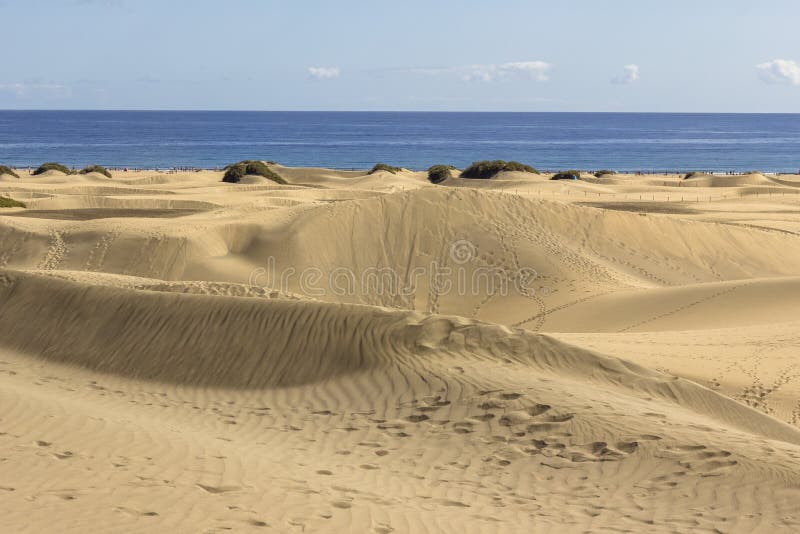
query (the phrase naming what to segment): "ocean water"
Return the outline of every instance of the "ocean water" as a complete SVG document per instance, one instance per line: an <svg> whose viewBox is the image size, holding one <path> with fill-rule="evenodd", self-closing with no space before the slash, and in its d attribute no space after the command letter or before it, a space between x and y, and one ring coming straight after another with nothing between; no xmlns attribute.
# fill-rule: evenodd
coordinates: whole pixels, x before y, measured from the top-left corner
<svg viewBox="0 0 800 534"><path fill-rule="evenodd" d="M344 169L368 168L380 161L419 170L441 162L461 167L479 159L513 159L547 170L609 168L621 171L687 170L793 172L800 170L800 114L666 114L644 113L444 113L338 112L76 111L0 111L0 164L23 167L53 160L77 167L92 164L151 168L186 167L212 168L243 159L274 160L290 166L319 166Z"/></svg>

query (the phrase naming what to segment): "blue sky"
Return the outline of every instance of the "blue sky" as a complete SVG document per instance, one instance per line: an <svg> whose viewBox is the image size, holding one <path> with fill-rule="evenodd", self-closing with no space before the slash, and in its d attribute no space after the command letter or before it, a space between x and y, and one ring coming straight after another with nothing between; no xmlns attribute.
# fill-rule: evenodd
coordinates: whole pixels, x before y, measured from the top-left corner
<svg viewBox="0 0 800 534"><path fill-rule="evenodd" d="M0 20L4 21L0 59L0 109L234 109L257 110L383 110L800 112L800 3L795 0L679 0L441 1L185 0L0 0Z"/></svg>

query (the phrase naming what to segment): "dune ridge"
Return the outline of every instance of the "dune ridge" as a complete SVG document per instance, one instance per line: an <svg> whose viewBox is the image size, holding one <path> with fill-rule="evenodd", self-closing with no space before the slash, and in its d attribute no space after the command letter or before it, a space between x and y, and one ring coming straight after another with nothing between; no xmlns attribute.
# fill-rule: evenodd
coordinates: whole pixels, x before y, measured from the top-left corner
<svg viewBox="0 0 800 534"><path fill-rule="evenodd" d="M171 382L183 385L255 388L297 386L331 379L337 376L397 365L420 366L408 360L442 357L487 360L511 360L531 370L589 382L598 382L649 394L775 439L782 439L800 445L800 432L695 384L655 372L632 363L580 349L539 334L452 317L412 313L371 307L277 299L262 300L89 286L54 277L6 271L0 275L4 306L0 312L0 325L14 325L0 331L4 348L135 379Z"/></svg>

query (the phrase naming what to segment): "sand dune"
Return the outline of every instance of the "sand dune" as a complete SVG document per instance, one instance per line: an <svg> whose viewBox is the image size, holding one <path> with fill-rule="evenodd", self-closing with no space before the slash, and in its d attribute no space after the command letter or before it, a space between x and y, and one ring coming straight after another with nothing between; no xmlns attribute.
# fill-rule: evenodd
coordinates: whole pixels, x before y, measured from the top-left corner
<svg viewBox="0 0 800 534"><path fill-rule="evenodd" d="M591 299L583 299L567 305L548 310L542 328L548 331L581 332L628 332L645 331L649 332L675 330L688 331L779 323L800 320L800 310L793 304L800 301L800 278L764 278L689 285L644 291L630 290L604 294Z"/></svg>
<svg viewBox="0 0 800 534"><path fill-rule="evenodd" d="M752 173L741 175L714 175L702 174L689 178L684 181L684 185L691 187L739 187L748 185L753 186L772 186L780 184L780 182L759 173Z"/></svg>
<svg viewBox="0 0 800 534"><path fill-rule="evenodd" d="M0 210L0 490L4 530L39 532L129 531L428 532L583 532L590 531L717 532L796 532L800 527L800 374L797 365L800 283L800 212L792 177L699 177L691 187L698 201L676 201L677 175L557 182L513 172L491 180L451 180L434 187L418 172L379 173L274 167L289 183L222 184L221 173L116 172L113 178L49 174L0 182L0 194L27 201L28 209ZM762 186L779 192L755 196Z"/></svg>

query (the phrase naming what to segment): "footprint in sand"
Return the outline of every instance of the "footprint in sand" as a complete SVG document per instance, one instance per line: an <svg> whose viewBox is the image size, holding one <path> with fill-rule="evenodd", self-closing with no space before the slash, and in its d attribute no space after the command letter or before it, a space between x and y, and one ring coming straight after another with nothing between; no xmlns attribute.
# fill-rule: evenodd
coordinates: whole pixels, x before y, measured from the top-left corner
<svg viewBox="0 0 800 534"><path fill-rule="evenodd" d="M140 511L125 507L119 506L114 508L115 511L123 513L131 516L154 517L160 515L154 511Z"/></svg>
<svg viewBox="0 0 800 534"><path fill-rule="evenodd" d="M551 406L546 404L536 404L526 409L528 414L534 417L538 416L546 412L551 409Z"/></svg>
<svg viewBox="0 0 800 534"><path fill-rule="evenodd" d="M621 442L617 443L617 449L627 454L631 454L636 451L639 447L639 443L635 441L629 442Z"/></svg>
<svg viewBox="0 0 800 534"><path fill-rule="evenodd" d="M406 416L406 420L413 423L419 423L430 419L430 417L424 414L413 414L407 417Z"/></svg>
<svg viewBox="0 0 800 534"><path fill-rule="evenodd" d="M241 489L239 486L214 486L199 484L199 483L195 485L207 493L214 494L220 494L237 491Z"/></svg>
<svg viewBox="0 0 800 534"><path fill-rule="evenodd" d="M460 434L465 434L473 432L473 423L467 421L458 422L454 423L454 432Z"/></svg>
<svg viewBox="0 0 800 534"><path fill-rule="evenodd" d="M561 415L555 415L546 417L541 420L549 423L561 423L566 422L574 418L574 414L563 414Z"/></svg>

